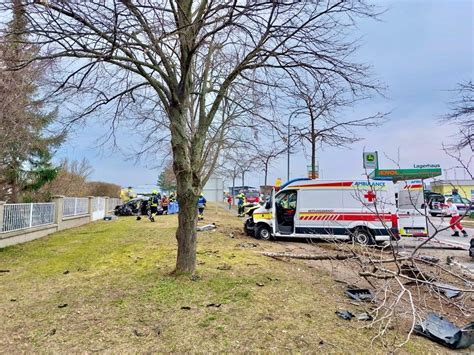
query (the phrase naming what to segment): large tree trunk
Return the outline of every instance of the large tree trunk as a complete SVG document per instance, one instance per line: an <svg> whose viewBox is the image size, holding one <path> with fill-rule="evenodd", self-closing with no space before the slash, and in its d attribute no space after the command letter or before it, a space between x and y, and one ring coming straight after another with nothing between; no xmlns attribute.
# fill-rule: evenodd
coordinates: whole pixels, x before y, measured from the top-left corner
<svg viewBox="0 0 474 355"><path fill-rule="evenodd" d="M183 273L192 273L195 271L196 261L197 234L196 230L197 222L197 205L198 195L189 193L183 195L178 187L177 193L180 209L178 216L179 225L176 234L178 245L176 268L176 273L180 274Z"/></svg>
<svg viewBox="0 0 474 355"><path fill-rule="evenodd" d="M171 141L173 153L173 170L176 176L177 190L177 198L180 209L178 219L179 223L176 235L178 246L175 274L192 273L195 271L196 261L196 249L197 203L199 195L201 191L201 178L194 169L198 165L194 162L192 157L195 152L189 149L186 140L185 122L183 110L178 107L171 110L173 119L171 123L171 129L172 137Z"/></svg>

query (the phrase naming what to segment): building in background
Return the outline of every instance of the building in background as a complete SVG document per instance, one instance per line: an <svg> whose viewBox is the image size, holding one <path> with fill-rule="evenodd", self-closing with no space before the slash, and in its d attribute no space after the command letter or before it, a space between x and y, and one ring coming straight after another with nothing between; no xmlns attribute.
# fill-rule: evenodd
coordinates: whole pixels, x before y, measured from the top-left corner
<svg viewBox="0 0 474 355"><path fill-rule="evenodd" d="M457 190L458 194L462 197L469 199L474 202L474 180L436 180L430 183L431 191L445 195L453 195L453 190Z"/></svg>
<svg viewBox="0 0 474 355"><path fill-rule="evenodd" d="M213 177L209 178L209 179L203 189L203 194L207 201L216 202L222 202L224 197L224 183L223 178L213 176Z"/></svg>
<svg viewBox="0 0 474 355"><path fill-rule="evenodd" d="M244 185L246 186L233 186L235 187L230 186L229 189L230 192L232 196L235 196L241 192L239 191L245 191L256 190L256 188L255 187Z"/></svg>

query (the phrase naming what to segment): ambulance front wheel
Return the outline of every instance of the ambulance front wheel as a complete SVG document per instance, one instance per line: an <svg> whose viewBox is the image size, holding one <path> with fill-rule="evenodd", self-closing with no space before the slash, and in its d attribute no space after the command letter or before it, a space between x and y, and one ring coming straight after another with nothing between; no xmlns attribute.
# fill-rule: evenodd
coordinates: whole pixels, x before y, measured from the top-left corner
<svg viewBox="0 0 474 355"><path fill-rule="evenodd" d="M261 224L257 226L255 233L255 237L258 239L266 240L270 240L272 236L271 233L270 227L264 224Z"/></svg>
<svg viewBox="0 0 474 355"><path fill-rule="evenodd" d="M374 238L373 237L369 230L358 228L353 231L352 236L352 240L357 243L360 244L367 245L371 245L375 244Z"/></svg>

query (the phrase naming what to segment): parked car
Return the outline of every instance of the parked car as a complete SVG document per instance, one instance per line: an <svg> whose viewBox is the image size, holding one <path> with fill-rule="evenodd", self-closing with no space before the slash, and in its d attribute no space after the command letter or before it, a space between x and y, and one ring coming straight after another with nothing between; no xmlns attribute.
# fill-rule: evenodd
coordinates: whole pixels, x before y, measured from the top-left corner
<svg viewBox="0 0 474 355"><path fill-rule="evenodd" d="M247 191L243 194L245 194L246 202L249 203L258 204L260 201L260 193L257 191Z"/></svg>
<svg viewBox="0 0 474 355"><path fill-rule="evenodd" d="M474 206L472 202L468 199L457 195L448 195L432 194L428 202L429 212L432 216L447 216L447 204L446 202L448 198L452 198L454 203L457 207L461 215L465 215L467 209L468 210L467 214L474 212Z"/></svg>

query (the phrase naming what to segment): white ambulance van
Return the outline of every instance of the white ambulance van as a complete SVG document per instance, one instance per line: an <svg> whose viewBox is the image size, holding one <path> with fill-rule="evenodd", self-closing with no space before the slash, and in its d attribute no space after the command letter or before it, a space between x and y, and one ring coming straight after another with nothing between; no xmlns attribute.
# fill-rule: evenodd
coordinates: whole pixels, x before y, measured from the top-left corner
<svg viewBox="0 0 474 355"><path fill-rule="evenodd" d="M245 231L260 239L269 239L273 237L314 238L326 239L351 240L363 244L373 244L377 242L398 238L398 220L393 182L379 181L364 181L348 180L332 181L301 179L295 179L282 186L281 190L272 194L272 199L263 206L255 209L245 224Z"/></svg>
<svg viewBox="0 0 474 355"><path fill-rule="evenodd" d="M428 236L426 213L424 209L424 188L422 180L410 180L406 181L401 181L396 183L397 193L397 199L399 222L399 232L401 236L425 237Z"/></svg>

